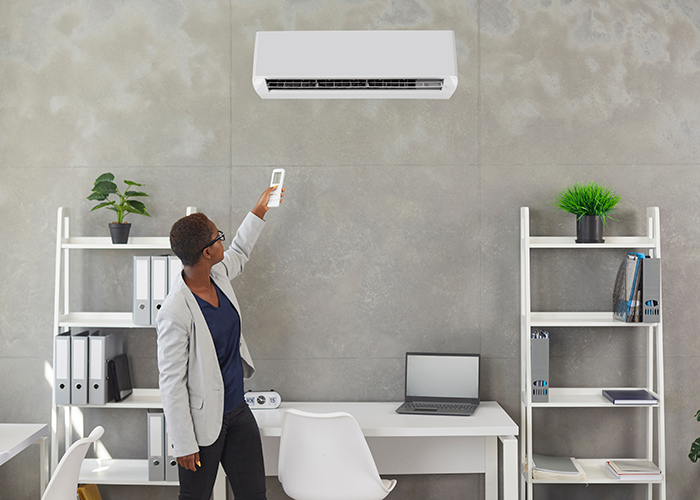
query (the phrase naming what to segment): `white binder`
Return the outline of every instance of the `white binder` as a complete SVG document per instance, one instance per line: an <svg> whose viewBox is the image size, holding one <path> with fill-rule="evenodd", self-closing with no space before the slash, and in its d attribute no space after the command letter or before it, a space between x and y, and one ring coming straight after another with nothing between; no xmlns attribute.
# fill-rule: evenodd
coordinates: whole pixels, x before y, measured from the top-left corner
<svg viewBox="0 0 700 500"><path fill-rule="evenodd" d="M165 481L179 481L178 470L178 464L174 452L174 446L172 440L167 432L168 428L167 420L164 420L165 424L164 440L165 446Z"/></svg>
<svg viewBox="0 0 700 500"><path fill-rule="evenodd" d="M151 324L155 324L156 316L166 297L168 292L168 256L151 256L151 299L150 303L151 311Z"/></svg>
<svg viewBox="0 0 700 500"><path fill-rule="evenodd" d="M109 384L108 361L123 352L123 333L118 331L110 333L105 332L95 331L88 336L89 356L89 381L88 398L89 404L94 404L103 405L114 399L113 387Z"/></svg>
<svg viewBox="0 0 700 500"><path fill-rule="evenodd" d="M135 325L151 325L150 288L150 256L133 256L133 263L134 282L133 299L133 320Z"/></svg>
<svg viewBox="0 0 700 500"><path fill-rule="evenodd" d="M88 337L89 331L85 331L71 335L71 404L76 405L83 405L88 403Z"/></svg>
<svg viewBox="0 0 700 500"><path fill-rule="evenodd" d="M71 401L71 336L70 331L64 333L60 333L55 337L54 360L54 380L55 401L57 405L69 405Z"/></svg>
<svg viewBox="0 0 700 500"><path fill-rule="evenodd" d="M168 293L172 290L174 283L181 272L183 268L181 261L177 256L172 256L168 256L168 270L169 274Z"/></svg>
<svg viewBox="0 0 700 500"><path fill-rule="evenodd" d="M164 413L151 410L147 413L148 433L148 477L149 481L165 481L164 453Z"/></svg>

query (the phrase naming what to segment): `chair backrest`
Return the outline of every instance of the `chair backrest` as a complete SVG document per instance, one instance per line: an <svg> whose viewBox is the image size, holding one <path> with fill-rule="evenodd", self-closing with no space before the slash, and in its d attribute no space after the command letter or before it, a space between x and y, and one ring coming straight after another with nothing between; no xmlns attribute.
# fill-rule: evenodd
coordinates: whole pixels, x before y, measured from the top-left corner
<svg viewBox="0 0 700 500"><path fill-rule="evenodd" d="M103 427L97 426L93 430L88 437L80 439L71 445L61 459L42 497L42 500L75 500L77 495L78 480L82 463L90 445L102 436L104 431Z"/></svg>
<svg viewBox="0 0 700 500"><path fill-rule="evenodd" d="M383 482L379 475L374 461L366 441L358 424L350 414L341 412L335 413L317 414L294 410L288 410L285 414L279 450L278 477L287 495L296 500L382 500L393 488L395 481L388 487L389 481Z"/></svg>

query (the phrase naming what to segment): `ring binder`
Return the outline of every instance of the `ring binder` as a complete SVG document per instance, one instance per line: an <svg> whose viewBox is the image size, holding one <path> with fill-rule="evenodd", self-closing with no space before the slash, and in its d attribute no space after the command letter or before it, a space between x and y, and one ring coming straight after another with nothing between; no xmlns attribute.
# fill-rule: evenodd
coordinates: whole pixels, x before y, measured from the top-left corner
<svg viewBox="0 0 700 500"><path fill-rule="evenodd" d="M78 405L83 405L88 404L88 339L89 331L87 330L71 335L71 404Z"/></svg>
<svg viewBox="0 0 700 500"><path fill-rule="evenodd" d="M531 341L531 369L532 375L531 377L533 386L530 388L532 392L532 402L549 402L549 333L542 330L539 331L533 331Z"/></svg>
<svg viewBox="0 0 700 500"><path fill-rule="evenodd" d="M148 477L149 481L165 481L164 433L165 429L164 423L164 412L155 410L149 410L147 417L148 443Z"/></svg>
<svg viewBox="0 0 700 500"><path fill-rule="evenodd" d="M642 262L642 321L654 323L660 321L660 311L661 303L660 288L660 259L656 258L645 258Z"/></svg>

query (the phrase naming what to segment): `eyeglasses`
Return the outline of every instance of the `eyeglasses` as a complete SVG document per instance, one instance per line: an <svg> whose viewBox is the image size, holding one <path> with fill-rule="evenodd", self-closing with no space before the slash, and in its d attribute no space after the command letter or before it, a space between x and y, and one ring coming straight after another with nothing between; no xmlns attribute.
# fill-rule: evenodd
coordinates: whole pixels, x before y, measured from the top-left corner
<svg viewBox="0 0 700 500"><path fill-rule="evenodd" d="M201 250L203 251L217 242L217 241L221 240L222 242L225 241L225 235L220 229L218 232L218 237L216 238L208 244Z"/></svg>

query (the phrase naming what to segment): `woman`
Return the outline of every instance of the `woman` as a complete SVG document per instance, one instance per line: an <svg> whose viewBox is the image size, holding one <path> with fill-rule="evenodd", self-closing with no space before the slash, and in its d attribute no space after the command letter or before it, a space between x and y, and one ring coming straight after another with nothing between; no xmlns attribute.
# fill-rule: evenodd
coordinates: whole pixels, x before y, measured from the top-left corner
<svg viewBox="0 0 700 500"><path fill-rule="evenodd" d="M179 466L180 499L210 499L219 465L222 464L237 500L262 500L266 499L264 466L259 430L252 414L244 400L243 379L253 376L254 366L241 331L239 305L230 283L232 279L241 274L262 229L272 186L265 190L238 230L228 250L224 251L224 235L204 214L196 213L178 220L170 231L171 250L181 259L184 268L157 315L159 386L169 434Z"/></svg>

